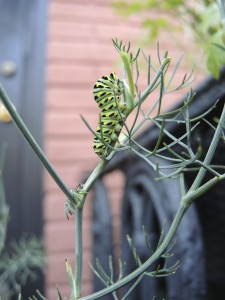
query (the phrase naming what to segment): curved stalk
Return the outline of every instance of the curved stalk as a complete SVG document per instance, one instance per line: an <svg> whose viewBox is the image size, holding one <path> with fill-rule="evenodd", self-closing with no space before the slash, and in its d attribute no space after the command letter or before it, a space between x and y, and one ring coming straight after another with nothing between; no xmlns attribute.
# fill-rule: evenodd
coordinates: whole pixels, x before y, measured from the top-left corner
<svg viewBox="0 0 225 300"><path fill-rule="evenodd" d="M73 193L67 186L60 177L57 173L52 165L30 132L19 115L14 106L11 102L7 94L1 84L0 85L0 97L4 105L8 111L12 118L14 122L20 131L23 136L29 144L40 160L48 172L52 177L59 187L68 198L73 199L74 197Z"/></svg>
<svg viewBox="0 0 225 300"><path fill-rule="evenodd" d="M108 163L110 161L102 159L101 159L93 171L84 184L82 190L86 193L88 193L92 187L97 178L98 178Z"/></svg>
<svg viewBox="0 0 225 300"><path fill-rule="evenodd" d="M224 130L225 122L225 104L218 124L211 143L204 160L203 163L205 166L210 165L212 159L215 152L223 131ZM201 167L190 189L190 191L196 190L201 184L205 175L207 171L208 170L204 167Z"/></svg>
<svg viewBox="0 0 225 300"><path fill-rule="evenodd" d="M76 260L75 273L75 280L76 298L78 298L81 296L82 286L82 267L83 255L82 236L82 209L75 209L75 256Z"/></svg>
<svg viewBox="0 0 225 300"><path fill-rule="evenodd" d="M153 255L142 265L137 269L112 285L100 291L86 297L79 298L79 300L92 300L100 298L108 294L109 294L125 285L132 280L139 276L147 270L155 261L159 259L171 242L175 235L177 229L184 215L188 208L185 204L181 203L178 209L170 228L165 238L161 244L157 249Z"/></svg>
<svg viewBox="0 0 225 300"><path fill-rule="evenodd" d="M126 70L128 81L128 83L130 91L132 98L133 100L134 98L134 86L132 73L130 65L131 65L131 63L128 57L127 53L123 52L125 51L120 51L120 55L123 61L125 70Z"/></svg>
<svg viewBox="0 0 225 300"><path fill-rule="evenodd" d="M141 96L139 100L135 103L135 107L139 105L148 97L151 92L151 91L162 74L165 67L169 64L171 59L169 57L165 57L164 59L163 57L160 67L151 83L148 86Z"/></svg>

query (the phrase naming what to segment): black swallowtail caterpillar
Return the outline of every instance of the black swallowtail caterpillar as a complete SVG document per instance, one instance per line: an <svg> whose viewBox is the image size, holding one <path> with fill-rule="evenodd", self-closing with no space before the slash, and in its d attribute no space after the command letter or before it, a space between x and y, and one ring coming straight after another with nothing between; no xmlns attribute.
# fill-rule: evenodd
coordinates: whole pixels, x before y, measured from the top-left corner
<svg viewBox="0 0 225 300"><path fill-rule="evenodd" d="M124 86L122 81L117 77L115 73L110 73L109 75L101 77L95 84L93 89L93 93L95 101L97 102L100 109L100 114L99 125L96 131L97 136L94 137L94 142L93 147L96 154L100 157L106 157L111 152L109 147L108 147L101 141L102 139L112 147L116 144L119 135L123 126L123 122L122 118L126 119L123 113L126 107L125 103L120 101L120 97L124 90Z"/></svg>

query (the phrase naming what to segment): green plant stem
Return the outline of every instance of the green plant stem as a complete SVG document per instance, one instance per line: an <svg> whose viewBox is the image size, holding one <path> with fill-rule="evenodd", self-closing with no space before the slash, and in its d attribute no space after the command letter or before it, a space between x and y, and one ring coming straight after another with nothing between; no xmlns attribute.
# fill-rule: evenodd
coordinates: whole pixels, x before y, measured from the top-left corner
<svg viewBox="0 0 225 300"><path fill-rule="evenodd" d="M184 205L190 206L193 201L201 196L207 192L220 181L225 179L225 175L219 175L221 176L216 176L211 179L201 186L195 190L193 191L188 191L186 195L183 197L182 202L186 204Z"/></svg>
<svg viewBox="0 0 225 300"><path fill-rule="evenodd" d="M83 254L82 237L82 209L87 195L96 180L100 175L109 161L103 159L99 161L99 162L93 171L84 184L82 188L81 200L81 204L79 207L75 208L75 255L76 259L75 274L75 285L76 293L75 291L76 299L77 299L81 296L82 288L82 258Z"/></svg>
<svg viewBox="0 0 225 300"><path fill-rule="evenodd" d="M106 166L107 165L109 161L107 160L101 159L91 174L88 178L86 182L84 183L83 188L82 190L86 193L88 193L92 187L97 178L98 178L103 171Z"/></svg>
<svg viewBox="0 0 225 300"><path fill-rule="evenodd" d="M83 297L78 300L92 300L100 298L108 294L109 294L125 285L132 280L139 276L143 273L158 259L159 259L169 245L172 240L173 239L177 229L184 215L188 208L185 204L181 202L170 228L164 240L163 241L152 256L142 265L137 269L112 285L100 291L86 297Z"/></svg>
<svg viewBox="0 0 225 300"><path fill-rule="evenodd" d="M0 155L0 256L1 254L1 253L4 248L6 235L7 225L9 218L9 208L7 204L6 205L5 192L3 180L3 172L6 154L6 150L7 146L3 144Z"/></svg>
<svg viewBox="0 0 225 300"><path fill-rule="evenodd" d="M145 275L145 273L142 273L137 279L133 285L131 287L121 299L122 300L128 299L127 298L136 287L138 284L142 279Z"/></svg>
<svg viewBox="0 0 225 300"><path fill-rule="evenodd" d="M46 169L52 177L59 187L68 198L72 199L74 198L74 194L73 193L67 186L56 172L54 168L48 159L45 155L40 147L37 143L19 115L14 106L11 102L7 94L1 84L0 85L0 98L11 116L13 120L23 136L29 144L40 160Z"/></svg>
<svg viewBox="0 0 225 300"><path fill-rule="evenodd" d="M225 180L225 175L221 175L220 177L215 177L201 187L200 187L195 191L191 191L185 196L182 199L175 216L169 230L167 234L162 242L150 258L142 265L137 269L112 285L98 292L86 297L81 298L78 300L92 300L100 298L118 289L125 285L132 280L144 273L155 261L159 259L171 242L174 237L178 227L182 219L190 205L193 201L204 193L208 191L213 186L221 180Z"/></svg>
<svg viewBox="0 0 225 300"><path fill-rule="evenodd" d="M170 58L165 56L168 54L166 53L162 61L159 69L155 75L153 79L141 96L135 103L134 107L133 108L129 113L136 107L140 105L149 95L154 88L158 80L162 75L164 69L170 62ZM132 128L132 134L133 134L138 131L139 128L143 125L146 120L144 117L135 128ZM129 138L125 138L123 141L124 145L129 139ZM153 109L152 109L146 114L149 115ZM160 97L157 102L157 104L160 100ZM154 107L155 109L155 106Z"/></svg>
<svg viewBox="0 0 225 300"><path fill-rule="evenodd" d="M1 174L0 175L0 256L1 254L1 253L4 248L6 235L7 225L9 218L9 208L5 202L5 193L4 189L3 180Z"/></svg>
<svg viewBox="0 0 225 300"><path fill-rule="evenodd" d="M3 172L5 160L6 154L6 145L3 145L3 149L1 149L0 158L0 216L1 214L1 210L6 203L5 198L5 192L3 182Z"/></svg>
<svg viewBox="0 0 225 300"><path fill-rule="evenodd" d="M166 57L167 54L166 53L161 63L160 68L153 79L151 83L146 89L143 93L140 100L136 103L135 102L135 107L138 106L139 101L142 102L145 100L152 90L160 77L161 76L164 69L168 64L170 62L170 58ZM86 193L88 193L93 185L93 184L102 172L106 166L108 162L108 160L106 160L102 159L98 164L83 186L83 188L82 190ZM111 159L114 153L112 152L110 156ZM132 74L130 74L130 75L132 79Z"/></svg>
<svg viewBox="0 0 225 300"><path fill-rule="evenodd" d="M168 57L164 57L166 58L163 58L159 69L154 77L152 81L146 89L141 96L141 98L135 103L135 107L139 105L148 97L158 80L161 76L165 67L170 63L170 58Z"/></svg>
<svg viewBox="0 0 225 300"><path fill-rule="evenodd" d="M83 210L79 208L76 208L75 211L75 255L76 259L75 274L75 282L76 294L76 298L78 298L81 296L82 286L82 267L83 255L82 236L82 212Z"/></svg>
<svg viewBox="0 0 225 300"><path fill-rule="evenodd" d="M208 150L205 158L203 164L208 165L206 166L210 165L212 159L224 129L225 123L225 104L219 121L219 122L213 137L212 141ZM193 191L197 189L200 186L207 171L207 169L203 167L201 167L192 185L189 190L189 191Z"/></svg>
<svg viewBox="0 0 225 300"><path fill-rule="evenodd" d="M132 73L131 68L131 63L128 57L127 53L123 52L125 51L120 51L120 55L123 61L125 70L126 70L128 81L129 88L131 96L129 100L127 106L128 104L128 112L132 111L132 110L134 106L134 86Z"/></svg>
<svg viewBox="0 0 225 300"><path fill-rule="evenodd" d="M4 174L3 173L4 166L6 158L7 146L6 142L5 144L4 142L2 146L1 145L0 160L0 175Z"/></svg>

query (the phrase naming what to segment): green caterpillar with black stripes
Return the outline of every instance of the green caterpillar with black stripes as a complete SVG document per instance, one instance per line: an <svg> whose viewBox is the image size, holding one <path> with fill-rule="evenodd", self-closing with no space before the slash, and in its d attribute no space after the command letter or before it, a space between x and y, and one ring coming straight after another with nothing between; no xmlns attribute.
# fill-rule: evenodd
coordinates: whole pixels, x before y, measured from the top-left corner
<svg viewBox="0 0 225 300"><path fill-rule="evenodd" d="M121 102L121 96L124 91L124 86L123 82L119 79L115 73L110 73L109 75L101 77L95 84L93 90L94 98L98 105L100 109L100 115L99 124L96 131L96 135L94 138L93 148L96 154L101 158L107 157L112 149L106 145L109 144L112 148L116 143L123 126L123 119L125 119L125 115L123 113L126 108L126 104L123 102Z"/></svg>

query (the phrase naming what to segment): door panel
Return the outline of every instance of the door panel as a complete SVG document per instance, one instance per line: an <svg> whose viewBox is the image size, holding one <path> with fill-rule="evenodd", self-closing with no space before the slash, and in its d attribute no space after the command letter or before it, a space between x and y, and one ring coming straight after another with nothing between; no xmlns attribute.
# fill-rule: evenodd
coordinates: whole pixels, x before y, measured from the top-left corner
<svg viewBox="0 0 225 300"><path fill-rule="evenodd" d="M15 106L39 144L42 145L43 124L44 74L45 40L46 14L46 0L22 0L18 1L12 0L0 0L0 80ZM5 142L8 146L7 155L4 172L4 183L6 191L6 200L10 207L10 221L8 227L7 238L7 242L12 238L17 239L22 235L28 235L42 236L43 219L42 214L42 168L40 163L13 123L6 123L0 122L0 149ZM11 74L7 74L7 62L13 63L16 70L11 70ZM35 283L35 288L43 288L42 279L39 283ZM30 291L25 291L24 296L25 300L29 294L30 296Z"/></svg>

